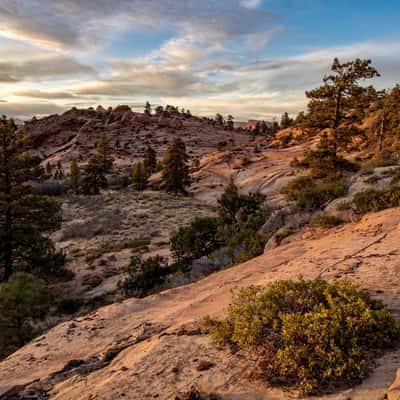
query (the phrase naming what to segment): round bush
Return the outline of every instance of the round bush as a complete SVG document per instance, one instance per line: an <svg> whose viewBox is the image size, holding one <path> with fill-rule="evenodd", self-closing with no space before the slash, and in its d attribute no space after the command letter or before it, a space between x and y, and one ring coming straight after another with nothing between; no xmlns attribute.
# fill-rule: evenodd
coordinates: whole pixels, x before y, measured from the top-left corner
<svg viewBox="0 0 400 400"><path fill-rule="evenodd" d="M218 346L228 345L235 349L247 350L250 359L257 359L257 374L270 384L298 389L301 395L306 395L332 391L339 387L355 385L365 378L373 365L373 356L397 343L400 330L393 317L382 302L372 299L368 293L361 291L349 282L330 283L320 280L300 280L295 281L285 280L274 282L269 288L253 287L241 290L229 307L227 319L219 320L205 319L204 326L210 333Z"/></svg>

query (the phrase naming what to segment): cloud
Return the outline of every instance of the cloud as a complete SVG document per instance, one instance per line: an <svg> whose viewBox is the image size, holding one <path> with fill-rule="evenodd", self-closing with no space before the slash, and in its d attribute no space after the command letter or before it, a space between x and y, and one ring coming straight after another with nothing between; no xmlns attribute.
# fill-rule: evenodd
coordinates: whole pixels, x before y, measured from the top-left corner
<svg viewBox="0 0 400 400"><path fill-rule="evenodd" d="M65 0L61 1L45 0L3 0L0 6L0 22L2 29L0 34L7 37L24 40L38 45L62 49L69 48L89 48L103 43L106 37L111 37L120 31L131 30L133 26L137 29L154 29L171 28L189 33L200 34L211 39L229 39L241 34L254 33L268 25L272 25L276 17L268 12L252 9L258 2L254 0L245 1L246 6L242 8L240 0L187 0L183 2L179 0L164 0L155 2L147 0L115 0L111 2L107 0Z"/></svg>
<svg viewBox="0 0 400 400"><path fill-rule="evenodd" d="M6 61L0 61L0 82L16 82L30 79L33 80L47 80L45 79L89 75L95 75L95 70L91 67L83 64L71 58L55 54L57 55L46 55L29 58L23 58Z"/></svg>
<svg viewBox="0 0 400 400"><path fill-rule="evenodd" d="M33 115L40 116L63 112L64 111L64 107L49 102L43 103L26 103L6 102L4 103L0 102L0 115L4 115L24 119L31 118Z"/></svg>
<svg viewBox="0 0 400 400"><path fill-rule="evenodd" d="M67 92L44 91L38 90L26 90L24 91L20 91L14 92L13 91L12 96L21 97L31 98L42 99L73 99L80 98L74 94Z"/></svg>
<svg viewBox="0 0 400 400"><path fill-rule="evenodd" d="M259 8L262 4L262 0L242 0L240 3L242 7L248 8L250 9L254 9Z"/></svg>

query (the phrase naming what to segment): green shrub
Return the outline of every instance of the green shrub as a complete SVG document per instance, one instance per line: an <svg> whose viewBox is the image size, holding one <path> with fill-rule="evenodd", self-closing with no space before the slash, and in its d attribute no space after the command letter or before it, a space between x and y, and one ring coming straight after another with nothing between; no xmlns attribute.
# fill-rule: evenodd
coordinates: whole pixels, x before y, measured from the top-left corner
<svg viewBox="0 0 400 400"><path fill-rule="evenodd" d="M144 260L139 256L132 257L131 262L126 271L127 273L125 280L119 282L118 286L126 296L130 296L142 298L148 295L156 288L164 283L166 277L170 271L169 267L163 257L157 255L157 256L150 257Z"/></svg>
<svg viewBox="0 0 400 400"><path fill-rule="evenodd" d="M391 314L380 301L372 299L368 293L358 290L353 284L346 282L329 283L321 280L306 281L301 278L296 281L284 280L273 283L269 288L253 287L242 289L229 307L228 316L222 320L212 320L207 316L203 322L203 331L210 332L217 346L222 347L228 345L233 349L246 351L250 358L256 360L258 374L270 384L298 389L303 396L332 390L344 385L349 386L360 382L368 375L371 365L371 359L381 351L398 343L400 330Z"/></svg>
<svg viewBox="0 0 400 400"><path fill-rule="evenodd" d="M388 188L383 190L379 190L371 189L361 192L356 193L353 199L353 202L356 212L363 214L363 213L380 211L388 208L400 206L400 186L391 186Z"/></svg>
<svg viewBox="0 0 400 400"><path fill-rule="evenodd" d="M30 274L22 272L19 272L12 275L9 281L0 285L0 358L14 351L33 338L36 334L36 330L33 324L45 316L53 302L53 298L51 294L42 284L37 278Z"/></svg>
<svg viewBox="0 0 400 400"><path fill-rule="evenodd" d="M311 222L312 225L316 227L324 228L328 228L333 227L339 225L344 221L338 217L333 215L323 214L314 217Z"/></svg>
<svg viewBox="0 0 400 400"><path fill-rule="evenodd" d="M311 211L319 209L336 198L346 195L348 188L344 181L340 180L336 181L328 181L328 182L316 180L309 176L301 176L296 178L283 188L282 193L286 195L286 198L290 201L295 201L299 209L305 211Z"/></svg>

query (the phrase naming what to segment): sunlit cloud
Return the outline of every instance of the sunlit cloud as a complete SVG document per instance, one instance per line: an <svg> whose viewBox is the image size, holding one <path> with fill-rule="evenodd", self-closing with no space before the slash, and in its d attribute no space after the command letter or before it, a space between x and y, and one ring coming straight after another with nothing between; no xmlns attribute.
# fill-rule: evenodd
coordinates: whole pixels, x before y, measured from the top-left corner
<svg viewBox="0 0 400 400"><path fill-rule="evenodd" d="M340 45L317 46L313 44L288 52L282 42L284 36L288 41L298 34L286 25L285 16L269 11L270 5L278 2L254 0L206 0L202 1L158 0L84 0L2 0L0 8L0 100L2 113L28 116L62 111L71 106L94 106L101 102L105 106L126 103L140 109L146 100L156 104L172 103L203 115L212 115L218 112L233 114L238 119L257 118L264 119L279 115L285 111L295 114L306 106L304 91L316 86L327 71L334 56L345 59L370 57L383 75L374 82L380 87L388 87L397 81L400 64L400 43L396 38L369 40L352 40ZM310 0L283 0L287 4L312 5Z"/></svg>

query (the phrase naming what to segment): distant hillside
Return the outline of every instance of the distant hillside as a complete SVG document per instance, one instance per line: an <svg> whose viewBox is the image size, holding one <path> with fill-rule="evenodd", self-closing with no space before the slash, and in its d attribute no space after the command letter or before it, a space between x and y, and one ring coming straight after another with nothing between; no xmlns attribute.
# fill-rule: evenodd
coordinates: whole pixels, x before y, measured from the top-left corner
<svg viewBox="0 0 400 400"><path fill-rule="evenodd" d="M172 114L158 116L154 115L150 116L134 112L127 106L119 106L113 109L106 110L100 106L96 109L78 109L74 108L61 115L53 115L39 119L31 119L20 130L31 137L32 147L48 162L55 164L60 161L66 167L73 159L83 164L94 153L96 145L102 134L106 133L111 145L116 166L122 168L132 165L133 161L142 157L146 144L154 147L161 158L170 140L176 136L181 137L184 141L190 156L196 156L215 151L220 141L232 146L248 142L248 135L232 131L225 130L215 125L208 119L189 116L177 112Z"/></svg>

